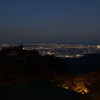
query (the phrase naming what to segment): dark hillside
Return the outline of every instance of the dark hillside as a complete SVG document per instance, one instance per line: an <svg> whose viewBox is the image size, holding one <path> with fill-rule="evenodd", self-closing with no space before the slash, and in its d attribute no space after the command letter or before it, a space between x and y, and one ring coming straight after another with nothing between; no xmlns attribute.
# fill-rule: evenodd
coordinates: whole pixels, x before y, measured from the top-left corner
<svg viewBox="0 0 100 100"><path fill-rule="evenodd" d="M64 88L54 86L47 83L36 81L32 81L32 82L25 84L20 85L16 85L8 87L0 88L1 95L0 98L2 98L2 100L79 100L80 96L80 94L75 92L63 89Z"/></svg>
<svg viewBox="0 0 100 100"><path fill-rule="evenodd" d="M84 73L89 72L100 69L100 54L88 54L80 58L69 58L71 59L67 58L69 59L64 59L65 64L66 62L67 68L68 66L70 70L71 69L73 72L80 73Z"/></svg>
<svg viewBox="0 0 100 100"><path fill-rule="evenodd" d="M25 50L24 51L23 46L19 46L17 47L3 48L0 52L0 75L1 75L0 79L1 83L0 84L4 85L7 84L11 84L8 82L17 83L15 82L19 83L20 81L23 82L29 80L49 80L56 77L57 76L62 76L67 75L67 74L69 71L67 67L65 65L60 58L57 58L53 56L47 56L49 55L44 56L40 55L38 51L34 50Z"/></svg>

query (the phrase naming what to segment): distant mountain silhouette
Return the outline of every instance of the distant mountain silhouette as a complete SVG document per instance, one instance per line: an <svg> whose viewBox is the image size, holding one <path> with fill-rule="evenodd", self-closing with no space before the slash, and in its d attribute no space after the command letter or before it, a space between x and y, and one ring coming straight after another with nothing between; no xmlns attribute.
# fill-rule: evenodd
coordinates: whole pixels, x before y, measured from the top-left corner
<svg viewBox="0 0 100 100"><path fill-rule="evenodd" d="M69 67L71 71L72 70L74 72L79 73L83 73L90 72L95 70L100 69L100 54L88 54L80 58L72 58L64 59L65 64L66 62L67 67Z"/></svg>

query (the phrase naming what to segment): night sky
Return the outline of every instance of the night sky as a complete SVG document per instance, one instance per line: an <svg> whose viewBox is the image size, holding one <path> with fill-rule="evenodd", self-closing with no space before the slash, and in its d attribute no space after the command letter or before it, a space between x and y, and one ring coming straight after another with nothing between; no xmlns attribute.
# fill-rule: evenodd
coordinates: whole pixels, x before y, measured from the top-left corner
<svg viewBox="0 0 100 100"><path fill-rule="evenodd" d="M48 42L57 43L61 43L80 44L82 43L87 44L100 44L100 0L0 0L0 43L30 43L45 42L50 43Z"/></svg>

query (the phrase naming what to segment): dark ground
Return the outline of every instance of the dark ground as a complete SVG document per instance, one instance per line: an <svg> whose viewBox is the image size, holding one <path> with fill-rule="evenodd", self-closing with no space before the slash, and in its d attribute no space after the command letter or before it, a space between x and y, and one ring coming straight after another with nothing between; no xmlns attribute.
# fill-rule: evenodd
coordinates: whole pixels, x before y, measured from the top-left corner
<svg viewBox="0 0 100 100"><path fill-rule="evenodd" d="M0 100L79 100L80 94L77 93L72 91L66 90L60 87L54 86L50 84L42 82L36 81L32 81L32 82L20 85L9 86L0 88Z"/></svg>

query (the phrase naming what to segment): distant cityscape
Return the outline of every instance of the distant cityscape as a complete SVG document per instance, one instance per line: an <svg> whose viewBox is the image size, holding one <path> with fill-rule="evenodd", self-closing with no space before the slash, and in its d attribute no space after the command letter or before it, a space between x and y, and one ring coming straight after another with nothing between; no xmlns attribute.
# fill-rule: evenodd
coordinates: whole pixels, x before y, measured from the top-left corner
<svg viewBox="0 0 100 100"><path fill-rule="evenodd" d="M49 43L44 44L46 43L41 43L39 44L23 44L23 49L27 50L31 50L36 49L38 51L39 51L40 54L45 55L53 55L57 57L68 58L78 58L83 56L87 54L94 53L100 53L100 45L82 45L84 44L77 45L63 44ZM6 47L18 46L18 44L11 45L9 44L0 44L0 49L5 48L3 47L7 48Z"/></svg>

